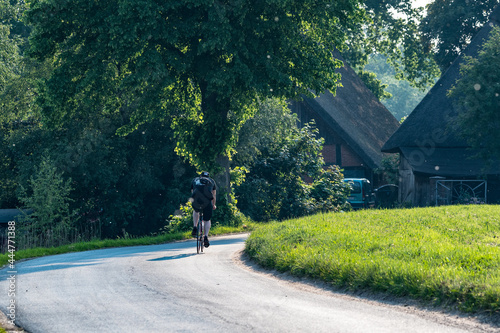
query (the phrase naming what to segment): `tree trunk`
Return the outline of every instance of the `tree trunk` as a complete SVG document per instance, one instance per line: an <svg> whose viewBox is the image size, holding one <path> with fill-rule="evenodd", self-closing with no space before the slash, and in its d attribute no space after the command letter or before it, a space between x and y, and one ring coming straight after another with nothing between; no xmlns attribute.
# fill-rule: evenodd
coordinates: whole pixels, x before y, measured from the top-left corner
<svg viewBox="0 0 500 333"><path fill-rule="evenodd" d="M224 194L227 202L230 202L230 164L229 157L224 154L230 142L232 134L228 117L230 106L230 98L226 96L222 96L216 93L209 91L206 82L200 84L202 99L201 105L204 116L204 126L208 137L204 144L208 144L217 146L218 154L215 158L215 163L223 170L214 175L215 180L218 188L217 195Z"/></svg>
<svg viewBox="0 0 500 333"><path fill-rule="evenodd" d="M230 181L230 162L228 156L220 155L216 160L218 165L223 169L221 172L215 175L215 180L217 184L219 190L217 195L224 194L225 198L228 203L232 202L231 201L230 192L231 192Z"/></svg>

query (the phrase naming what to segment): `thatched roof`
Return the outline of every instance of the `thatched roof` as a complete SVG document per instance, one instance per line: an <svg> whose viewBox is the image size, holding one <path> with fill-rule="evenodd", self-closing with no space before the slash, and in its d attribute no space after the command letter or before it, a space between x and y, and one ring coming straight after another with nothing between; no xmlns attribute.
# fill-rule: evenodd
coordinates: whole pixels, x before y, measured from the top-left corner
<svg viewBox="0 0 500 333"><path fill-rule="evenodd" d="M473 39L462 55L458 57L398 129L382 147L382 151L392 153L403 152L407 158L412 154L416 159L410 162L415 169L433 169L432 164L429 168L423 164L445 163L462 165L463 158L467 155L467 170L455 170L454 175L462 174L481 173L485 163L480 159L472 160L468 158L476 153L468 150L468 144L454 133L449 126L449 121L457 115L451 99L447 97L447 93L460 77L460 64L463 63L463 55L477 57L479 50L488 38L491 31L500 21L500 6L493 11L490 17L490 22L483 27ZM447 175L438 167L434 174ZM457 149L455 154L448 154L450 149ZM444 156L451 159L445 161ZM420 157L425 157L425 160L420 160ZM467 149L467 153L460 152Z"/></svg>
<svg viewBox="0 0 500 333"><path fill-rule="evenodd" d="M380 167L382 158L381 147L400 125L396 119L365 85L355 72L344 62L344 66L337 71L341 74L341 87L337 87L336 96L329 92L325 93L314 99L306 98L300 103L305 103L322 117L315 122L323 121L334 131L343 138L350 147L361 157L368 167L373 168ZM336 53L335 58L343 60L340 54Z"/></svg>

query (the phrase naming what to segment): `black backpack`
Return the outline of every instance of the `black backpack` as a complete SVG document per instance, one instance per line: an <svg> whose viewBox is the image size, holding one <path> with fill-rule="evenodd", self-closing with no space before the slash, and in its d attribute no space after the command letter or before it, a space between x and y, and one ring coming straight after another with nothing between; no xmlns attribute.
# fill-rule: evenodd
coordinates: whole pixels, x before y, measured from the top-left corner
<svg viewBox="0 0 500 333"><path fill-rule="evenodd" d="M192 206L195 211L200 212L211 203L212 198L213 200L213 195L212 193L214 186L211 180L207 178L203 177L198 177L193 180L193 191L191 196L193 200L192 201Z"/></svg>

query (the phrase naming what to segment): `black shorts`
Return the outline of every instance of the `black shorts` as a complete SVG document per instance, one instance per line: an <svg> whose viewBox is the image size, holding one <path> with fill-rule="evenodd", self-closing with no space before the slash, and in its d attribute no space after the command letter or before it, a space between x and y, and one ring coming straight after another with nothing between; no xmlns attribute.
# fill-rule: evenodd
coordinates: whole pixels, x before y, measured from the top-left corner
<svg viewBox="0 0 500 333"><path fill-rule="evenodd" d="M204 209L203 207L203 221L207 221L211 220L213 212L213 206L211 201Z"/></svg>

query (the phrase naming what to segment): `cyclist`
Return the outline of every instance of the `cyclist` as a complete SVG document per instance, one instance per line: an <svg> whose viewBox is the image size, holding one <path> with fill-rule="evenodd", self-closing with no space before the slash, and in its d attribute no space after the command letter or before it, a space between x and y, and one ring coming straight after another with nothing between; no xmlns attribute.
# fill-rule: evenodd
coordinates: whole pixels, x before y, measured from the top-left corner
<svg viewBox="0 0 500 333"><path fill-rule="evenodd" d="M192 236L196 237L197 231L197 224L199 217L199 213L203 211L204 235L204 246L208 248L210 244L208 238L209 232L211 225L211 219L213 211L216 209L216 193L217 187L215 181L211 178L209 172L203 171L200 176L193 179L191 185L193 213L193 225Z"/></svg>

